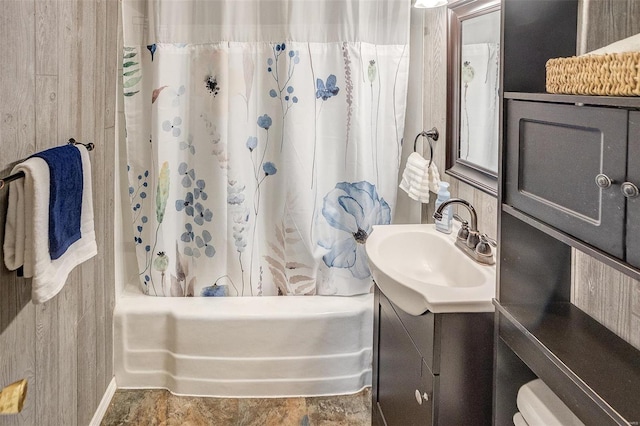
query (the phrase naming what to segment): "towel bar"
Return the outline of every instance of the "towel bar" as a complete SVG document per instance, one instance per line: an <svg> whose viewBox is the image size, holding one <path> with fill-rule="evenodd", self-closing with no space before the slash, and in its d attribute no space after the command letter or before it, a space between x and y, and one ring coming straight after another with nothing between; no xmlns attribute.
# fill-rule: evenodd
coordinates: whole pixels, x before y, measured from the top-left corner
<svg viewBox="0 0 640 426"><path fill-rule="evenodd" d="M24 172L20 172L13 174L1 179L0 180L0 189L3 189L6 185L8 183L15 180L20 179L25 177ZM80 145L84 145L87 151L92 151L95 146L92 142L86 143L77 142L74 138L70 138L67 144Z"/></svg>
<svg viewBox="0 0 640 426"><path fill-rule="evenodd" d="M428 167L430 167L433 161L433 146L431 141L437 141L439 137L439 132L435 127L428 131L423 131L419 133L416 137L414 141L414 152L418 151L417 150L417 143L420 136L426 137L429 144L430 154L429 162Z"/></svg>

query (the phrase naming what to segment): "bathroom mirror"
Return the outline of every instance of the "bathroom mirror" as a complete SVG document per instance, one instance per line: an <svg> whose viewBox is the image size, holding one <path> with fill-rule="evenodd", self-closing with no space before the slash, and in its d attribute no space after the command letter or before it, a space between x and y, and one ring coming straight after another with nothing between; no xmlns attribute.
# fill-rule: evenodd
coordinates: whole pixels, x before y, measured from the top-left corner
<svg viewBox="0 0 640 426"><path fill-rule="evenodd" d="M461 0L448 5L447 116L447 173L485 192L497 195L499 124L500 40L500 0Z"/></svg>

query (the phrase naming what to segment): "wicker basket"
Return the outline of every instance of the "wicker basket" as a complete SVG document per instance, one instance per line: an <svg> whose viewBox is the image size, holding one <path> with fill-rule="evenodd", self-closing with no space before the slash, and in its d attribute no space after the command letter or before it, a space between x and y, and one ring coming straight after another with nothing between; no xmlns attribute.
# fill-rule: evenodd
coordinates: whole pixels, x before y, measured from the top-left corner
<svg viewBox="0 0 640 426"><path fill-rule="evenodd" d="M640 96L640 52L628 52L599 55L591 55L576 57L550 59L546 64L546 90L550 93L615 96Z"/></svg>

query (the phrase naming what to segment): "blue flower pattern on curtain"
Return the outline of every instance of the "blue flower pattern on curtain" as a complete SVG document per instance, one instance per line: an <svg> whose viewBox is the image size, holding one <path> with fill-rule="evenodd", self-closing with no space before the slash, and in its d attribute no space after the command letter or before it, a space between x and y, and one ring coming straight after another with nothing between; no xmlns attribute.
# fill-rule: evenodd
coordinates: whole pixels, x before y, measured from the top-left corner
<svg viewBox="0 0 640 426"><path fill-rule="evenodd" d="M330 226L341 232L332 239L318 241L320 245L330 251L322 257L325 264L330 267L347 268L356 279L366 279L371 275L368 265L364 245L373 229L373 225L389 224L391 220L391 210L387 202L378 196L375 186L368 182L362 181L354 183L341 182L337 184L335 188L325 196L322 210L322 214Z"/></svg>
<svg viewBox="0 0 640 426"><path fill-rule="evenodd" d="M372 283L363 246L374 225L390 223L396 194L398 154L406 94L406 69L409 61L402 48L356 43L341 43L320 47L310 43L288 41L277 43L217 43L196 45L161 43L125 47L124 85L128 159L129 191L141 287L146 294L161 296L240 296L326 294L357 294L370 291Z"/></svg>

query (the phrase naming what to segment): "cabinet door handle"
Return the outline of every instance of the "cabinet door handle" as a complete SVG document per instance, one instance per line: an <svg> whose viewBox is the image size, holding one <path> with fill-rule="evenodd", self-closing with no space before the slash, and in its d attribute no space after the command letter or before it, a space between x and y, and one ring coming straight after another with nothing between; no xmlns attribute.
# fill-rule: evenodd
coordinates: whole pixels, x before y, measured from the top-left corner
<svg viewBox="0 0 640 426"><path fill-rule="evenodd" d="M597 186L603 189L609 188L614 182L614 181L609 178L606 174L600 173L595 177L595 181Z"/></svg>
<svg viewBox="0 0 640 426"><path fill-rule="evenodd" d="M621 190L623 194L626 198L634 198L640 195L640 191L636 185L630 182L624 182L621 186Z"/></svg>
<svg viewBox="0 0 640 426"><path fill-rule="evenodd" d="M415 398L419 405L422 405L423 401L429 401L429 395L425 392L421 394L421 393L417 388L415 391Z"/></svg>

